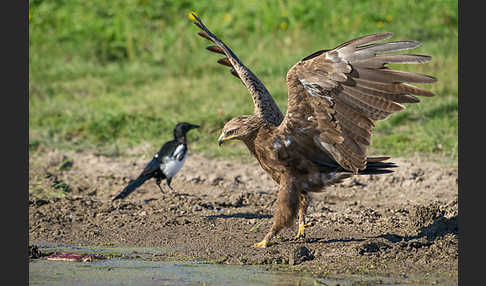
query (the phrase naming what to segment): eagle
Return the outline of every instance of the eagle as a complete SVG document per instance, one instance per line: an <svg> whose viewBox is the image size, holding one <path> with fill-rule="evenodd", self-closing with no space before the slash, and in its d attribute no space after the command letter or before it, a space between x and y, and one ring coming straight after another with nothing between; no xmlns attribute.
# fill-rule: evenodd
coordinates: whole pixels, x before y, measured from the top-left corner
<svg viewBox="0 0 486 286"><path fill-rule="evenodd" d="M276 207L271 228L262 240L251 246L255 248L266 248L273 237L286 227L291 227L298 216L298 229L296 238L304 237L306 227L305 216L310 200L310 193L321 192L327 187L355 175L390 173L395 164L387 161L390 157L368 157L367 152L375 122L405 108L404 103L416 103L420 101L417 96L432 97L434 93L410 83L434 83L437 79L431 76L388 68L387 63L420 64L431 60L430 56L411 54L389 53L417 48L422 43L415 41L382 41L392 37L392 32L370 34L345 42L330 50L320 50L304 57L287 71L288 101L286 115L282 113L267 89L255 74L237 57L233 51L206 27L196 13L192 12L188 16L201 31L197 34L215 44L207 47L209 51L225 55L217 63L231 67L230 73L240 79L251 95L254 105L254 114L237 116L226 123L218 140L219 145L230 140L241 140L261 166L279 186Z"/></svg>

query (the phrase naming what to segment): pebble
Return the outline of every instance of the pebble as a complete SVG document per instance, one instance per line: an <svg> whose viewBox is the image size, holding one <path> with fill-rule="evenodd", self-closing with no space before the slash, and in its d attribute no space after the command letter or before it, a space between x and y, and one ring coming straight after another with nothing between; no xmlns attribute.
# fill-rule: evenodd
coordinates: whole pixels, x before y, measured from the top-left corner
<svg viewBox="0 0 486 286"><path fill-rule="evenodd" d="M290 252L288 261L289 265L294 265L299 264L305 261L314 259L314 252L310 249L304 246L300 246L293 248Z"/></svg>

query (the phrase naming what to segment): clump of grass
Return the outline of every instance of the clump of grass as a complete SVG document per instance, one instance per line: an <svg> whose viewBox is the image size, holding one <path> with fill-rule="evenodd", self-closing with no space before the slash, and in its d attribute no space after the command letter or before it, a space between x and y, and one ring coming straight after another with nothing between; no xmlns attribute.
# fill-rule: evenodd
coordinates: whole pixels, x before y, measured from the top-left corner
<svg viewBox="0 0 486 286"><path fill-rule="evenodd" d="M196 11L216 34L225 41L265 84L281 109L285 112L287 103L286 71L297 61L316 50L333 47L352 38L369 33L388 31L394 32L394 40L420 40L424 45L411 52L432 55L431 63L402 67L408 70L434 75L440 81L428 87L438 95L433 98L423 98L420 104L407 105L406 110L378 123L373 138L372 152L402 156L417 152L445 156L457 162L457 2L448 0L410 1L238 1L234 0L209 3L205 1L175 1L127 0L109 4L98 1L30 0L29 8L29 148L33 151L44 145L73 149L115 149L117 154L123 154L123 150L148 141L156 149L172 136L172 129L179 120L201 124L199 131L189 134L192 149L208 156L225 156L236 159L250 158L243 144L232 144L223 148L217 148L216 139L224 123L235 115L252 113L253 107L247 90L222 67L215 63L218 57L204 50L209 43L195 34L199 31L186 17L188 12Z"/></svg>

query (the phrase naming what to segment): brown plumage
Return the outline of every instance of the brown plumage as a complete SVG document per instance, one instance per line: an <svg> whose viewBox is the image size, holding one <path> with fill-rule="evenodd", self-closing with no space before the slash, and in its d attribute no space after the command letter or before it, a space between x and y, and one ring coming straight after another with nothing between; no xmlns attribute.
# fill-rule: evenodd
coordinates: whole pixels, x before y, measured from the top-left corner
<svg viewBox="0 0 486 286"><path fill-rule="evenodd" d="M236 56L224 43L211 33L198 17L193 12L194 23L203 30L199 35L214 43L208 50L225 55L218 63L232 67L231 73L240 79L250 92L255 106L253 115L238 116L226 123L218 141L220 145L225 141L238 139L244 142L263 168L279 185L277 204L273 220L273 226L262 241L252 247L266 247L269 242L282 228L291 226L297 216L299 220L298 238L304 235L306 210L310 199L308 193L322 191L325 187L357 174L378 174L391 172L394 163L383 162L390 157L367 157L366 147L371 144L371 134L376 120L381 120L405 108L401 103L416 103L420 100L413 95L431 97L434 93L407 83L432 83L437 80L430 76L410 72L388 69L387 63L416 64L428 62L432 58L422 55L385 53L415 48L421 44L415 41L399 41L376 43L391 37L393 33L382 33L363 36L344 43L333 49L318 51L304 58L291 67L287 74L288 96L288 109L284 116L263 84Z"/></svg>

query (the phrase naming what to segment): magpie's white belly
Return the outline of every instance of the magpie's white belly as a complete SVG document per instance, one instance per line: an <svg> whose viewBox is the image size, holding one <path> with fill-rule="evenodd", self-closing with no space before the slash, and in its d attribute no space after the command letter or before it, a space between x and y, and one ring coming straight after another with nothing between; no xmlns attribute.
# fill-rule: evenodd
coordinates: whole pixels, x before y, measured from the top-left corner
<svg viewBox="0 0 486 286"><path fill-rule="evenodd" d="M167 178L171 178L172 177L180 170L183 165L185 161L187 156L183 156L185 157L181 160L180 161L176 159L171 160L167 160L164 165L161 166L161 171L165 174Z"/></svg>

